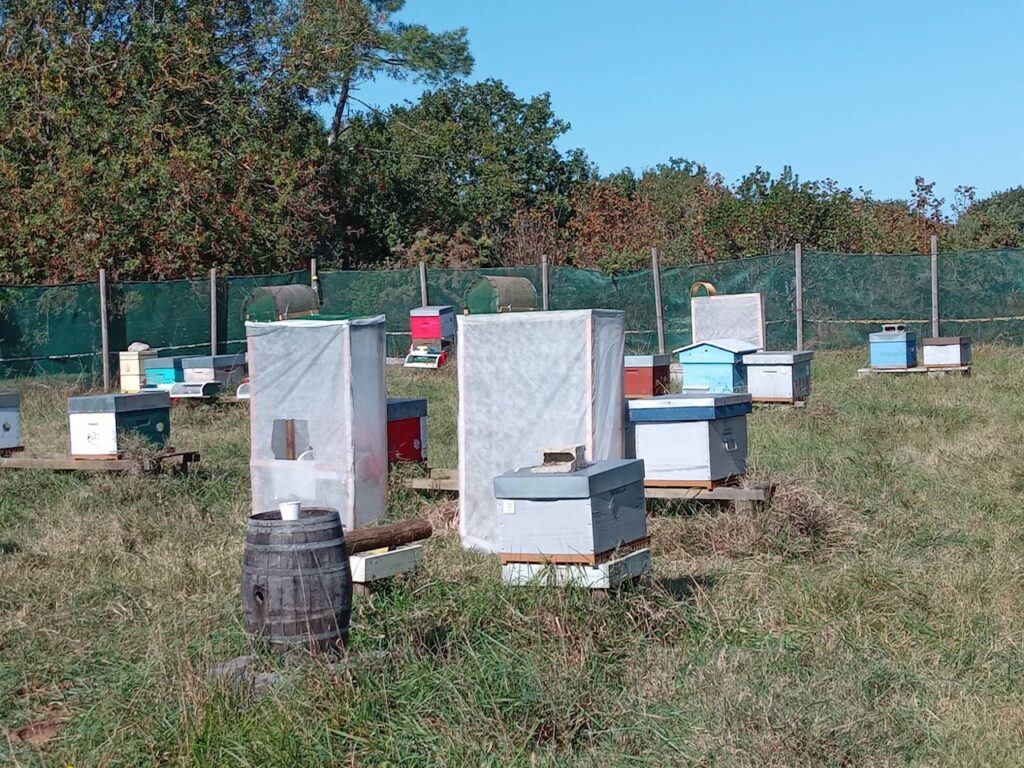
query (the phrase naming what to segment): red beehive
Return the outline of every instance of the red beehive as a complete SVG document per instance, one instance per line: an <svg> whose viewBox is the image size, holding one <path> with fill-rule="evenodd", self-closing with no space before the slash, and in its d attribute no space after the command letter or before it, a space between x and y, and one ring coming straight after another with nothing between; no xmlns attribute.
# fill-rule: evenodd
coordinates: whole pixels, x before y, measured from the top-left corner
<svg viewBox="0 0 1024 768"><path fill-rule="evenodd" d="M425 462L427 458L427 399L387 399L387 443L389 464L399 462Z"/></svg>
<svg viewBox="0 0 1024 768"><path fill-rule="evenodd" d="M650 397L669 393L670 375L670 362L671 356L666 353L656 355L628 356L624 357L624 397Z"/></svg>
<svg viewBox="0 0 1024 768"><path fill-rule="evenodd" d="M454 339L456 330L454 308L450 306L427 306L411 309L410 314L410 329L413 342L424 340L433 340Z"/></svg>

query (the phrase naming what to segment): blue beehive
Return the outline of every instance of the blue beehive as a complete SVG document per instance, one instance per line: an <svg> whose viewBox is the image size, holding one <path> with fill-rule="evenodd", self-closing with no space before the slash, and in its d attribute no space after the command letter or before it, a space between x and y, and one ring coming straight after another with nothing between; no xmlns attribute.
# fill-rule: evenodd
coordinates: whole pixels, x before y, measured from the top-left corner
<svg viewBox="0 0 1024 768"><path fill-rule="evenodd" d="M145 383L147 387L159 385L169 385L184 381L184 356L176 356L172 357L153 357L143 360L143 368L145 376Z"/></svg>
<svg viewBox="0 0 1024 768"><path fill-rule="evenodd" d="M897 369L912 368L916 366L917 358L916 336L913 332L907 331L904 325L883 325L883 331L871 333L869 339L870 364L872 368Z"/></svg>
<svg viewBox="0 0 1024 768"><path fill-rule="evenodd" d="M742 359L745 354L756 352L757 348L749 342L733 339L720 339L709 341L704 341L674 350L683 368L683 388L725 393L746 391L746 371Z"/></svg>

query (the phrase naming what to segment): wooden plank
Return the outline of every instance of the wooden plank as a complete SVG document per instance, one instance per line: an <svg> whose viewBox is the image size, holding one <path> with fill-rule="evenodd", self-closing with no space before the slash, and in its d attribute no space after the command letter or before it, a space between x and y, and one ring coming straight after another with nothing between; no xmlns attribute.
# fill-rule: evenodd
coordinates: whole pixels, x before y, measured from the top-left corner
<svg viewBox="0 0 1024 768"><path fill-rule="evenodd" d="M459 492L459 486L458 480L454 478L436 477L431 477L421 478L409 478L404 481L405 486L412 489L419 490L450 491Z"/></svg>
<svg viewBox="0 0 1024 768"><path fill-rule="evenodd" d="M971 365L966 366L930 367L919 366L911 368L861 368L857 370L858 379L870 376L883 374L898 375L928 374L930 376L942 376L946 375L963 376L971 376Z"/></svg>
<svg viewBox="0 0 1024 768"><path fill-rule="evenodd" d="M721 487L710 490L694 488L645 488L645 498L708 501L750 501L763 502L771 499L773 488L769 484L747 487Z"/></svg>
<svg viewBox="0 0 1024 768"><path fill-rule="evenodd" d="M569 564L598 565L628 553L647 548L651 542L649 536L621 545L614 549L599 553L584 554L564 553L559 554L537 553L501 553L500 558L502 565L514 563L555 564Z"/></svg>
<svg viewBox="0 0 1024 768"><path fill-rule="evenodd" d="M196 452L177 452L153 457L131 458L106 458L78 459L65 455L23 456L0 458L0 468L17 469L42 469L58 471L86 471L105 472L158 471L165 466L186 470L189 465L200 461L200 455Z"/></svg>

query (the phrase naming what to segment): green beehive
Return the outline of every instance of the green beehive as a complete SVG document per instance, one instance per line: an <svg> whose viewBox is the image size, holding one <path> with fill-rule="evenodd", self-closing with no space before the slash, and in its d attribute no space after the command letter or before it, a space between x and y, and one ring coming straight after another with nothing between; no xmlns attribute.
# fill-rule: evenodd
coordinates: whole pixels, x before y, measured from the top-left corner
<svg viewBox="0 0 1024 768"><path fill-rule="evenodd" d="M537 309L537 292L530 280L521 277L485 276L474 282L465 296L465 307L472 314L482 314L517 311L527 311Z"/></svg>

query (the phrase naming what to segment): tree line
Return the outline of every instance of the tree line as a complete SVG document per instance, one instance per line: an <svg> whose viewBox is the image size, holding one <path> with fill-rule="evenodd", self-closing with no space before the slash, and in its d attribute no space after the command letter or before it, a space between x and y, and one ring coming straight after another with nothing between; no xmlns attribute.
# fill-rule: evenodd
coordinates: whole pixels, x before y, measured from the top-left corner
<svg viewBox="0 0 1024 768"><path fill-rule="evenodd" d="M570 127L554 113L547 94L521 98L500 81L465 82L473 64L465 29L437 31L395 19L403 0L0 0L0 283L35 283L92 279L100 266L119 279L188 278L215 266L230 274L262 273L289 270L315 256L325 265L348 268L390 267L425 260L436 266L477 267L534 263L545 253L553 262L620 272L645 266L653 244L667 265L714 261L789 249L798 240L811 250L888 253L922 252L934 233L947 250L1024 246L1024 188L1013 189L979 201L970 187L960 187L949 205L920 177L907 200L880 200L832 181L803 180L787 167L775 175L759 167L733 183L699 163L675 157L650 169L601 175L582 150L561 151L556 142ZM378 110L360 100L361 86L382 76L417 81L428 88L418 101Z"/></svg>

